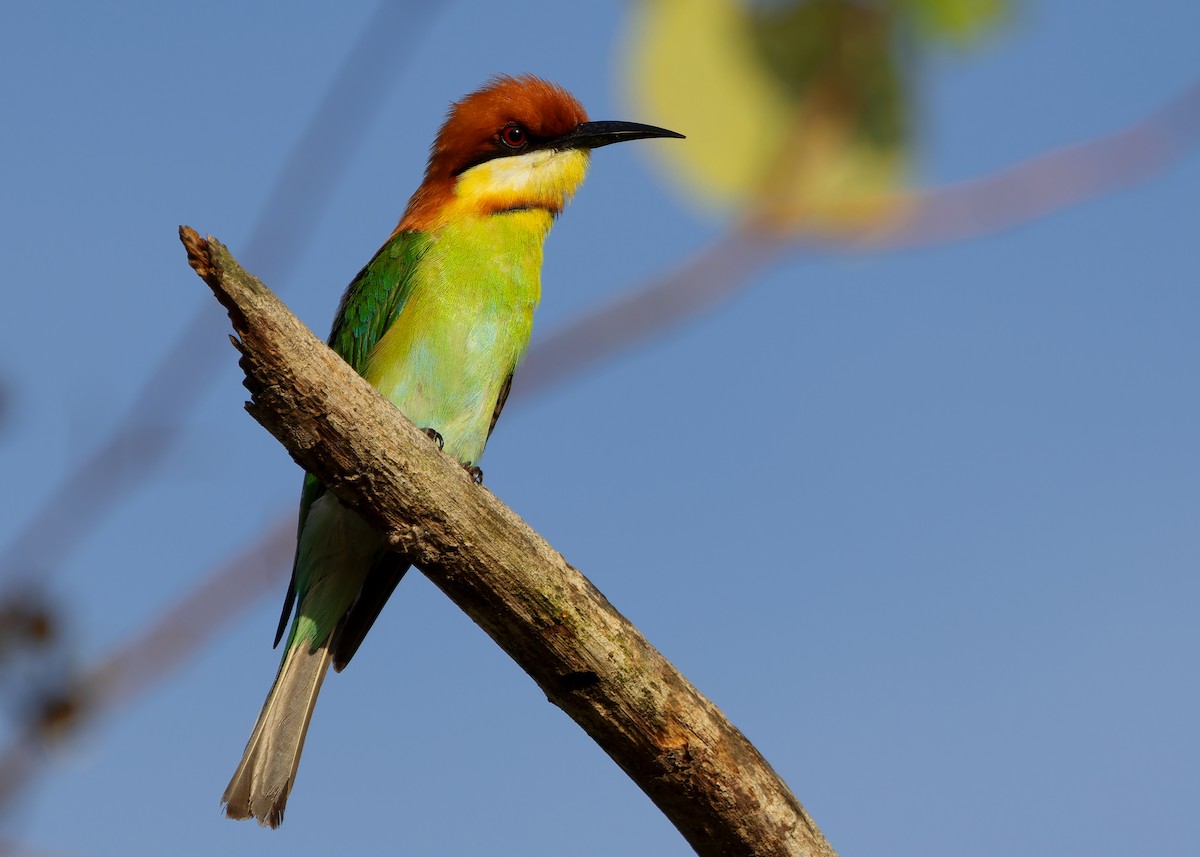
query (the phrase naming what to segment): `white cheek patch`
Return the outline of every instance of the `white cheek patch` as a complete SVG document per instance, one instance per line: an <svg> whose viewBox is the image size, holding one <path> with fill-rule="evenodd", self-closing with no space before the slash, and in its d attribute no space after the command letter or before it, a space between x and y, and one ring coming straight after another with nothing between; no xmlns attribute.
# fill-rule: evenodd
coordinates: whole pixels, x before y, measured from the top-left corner
<svg viewBox="0 0 1200 857"><path fill-rule="evenodd" d="M509 197L539 199L561 202L562 198L571 196L582 179L588 162L588 152L577 149L557 150L543 149L520 155L495 158L475 166L460 175L455 192L460 197L470 199L483 199L491 197Z"/></svg>
<svg viewBox="0 0 1200 857"><path fill-rule="evenodd" d="M544 172L553 170L551 164L557 154L563 154L551 150L539 150L523 155L495 158L478 165L462 174L460 182L465 180L472 184L476 182L494 192L521 193L535 188L545 180Z"/></svg>

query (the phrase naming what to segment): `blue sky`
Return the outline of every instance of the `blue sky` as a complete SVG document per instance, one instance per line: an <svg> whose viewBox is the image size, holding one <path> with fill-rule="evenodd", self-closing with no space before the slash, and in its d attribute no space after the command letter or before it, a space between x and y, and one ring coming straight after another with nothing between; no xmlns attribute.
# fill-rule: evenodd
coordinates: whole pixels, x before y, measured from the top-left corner
<svg viewBox="0 0 1200 857"><path fill-rule="evenodd" d="M1192 157L1167 174L1124 192L970 243L881 255L796 254L719 308L504 414L484 461L488 485L562 551L763 751L842 854L1183 854L1193 845L1198 786L1200 531L1198 218L1199 160ZM174 231L184 222L242 251L280 169L374 7L295 3L287 11L224 1L202 7L148 3L22 5L9 11L0 39L7 130L0 137L0 256L7 281L0 373L13 398L0 438L0 464L10 480L0 541L12 540L74 462L109 432L159 357L199 311L220 344L229 325L186 263ZM269 645L283 589L258 602L167 681L56 752L5 822L4 836L59 855L395 852L417 854L688 854L687 845L636 788L488 639L421 576L410 575L350 669L326 683L284 827L273 833L222 819L217 804L278 662ZM1023 4L1013 22L978 52L933 57L922 69L920 176L930 184L979 176L1054 147L1114 130L1158 108L1195 79L1200 9L1186 0L1075 3ZM600 4L456 2L395 44L406 56L377 116L363 130L310 242L295 259L250 266L322 335L342 289L396 223L447 104L498 71L541 73L569 87L596 117L649 121L619 101L621 9ZM300 473L279 446L246 416L234 351L226 348L218 380L190 412L178 451L45 584L68 607L72 657L84 666L137 630L295 505ZM541 333L698 251L722 229L656 177L644 146L599 151L587 184L548 240ZM162 408L144 416L151 428L180 421Z"/></svg>

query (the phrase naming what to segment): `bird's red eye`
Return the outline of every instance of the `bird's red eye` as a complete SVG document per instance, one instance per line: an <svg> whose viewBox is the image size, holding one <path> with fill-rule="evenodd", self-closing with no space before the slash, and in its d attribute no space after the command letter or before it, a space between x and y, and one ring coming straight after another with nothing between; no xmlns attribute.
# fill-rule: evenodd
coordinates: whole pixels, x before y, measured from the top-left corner
<svg viewBox="0 0 1200 857"><path fill-rule="evenodd" d="M525 145L527 138L526 132L519 126L511 125L502 129L500 133L500 140L508 147L514 149L520 148Z"/></svg>

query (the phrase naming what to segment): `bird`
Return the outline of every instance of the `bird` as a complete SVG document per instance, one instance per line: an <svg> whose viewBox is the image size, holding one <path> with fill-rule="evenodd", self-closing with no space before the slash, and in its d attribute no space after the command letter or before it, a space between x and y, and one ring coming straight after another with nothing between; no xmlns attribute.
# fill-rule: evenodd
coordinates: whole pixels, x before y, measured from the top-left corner
<svg viewBox="0 0 1200 857"><path fill-rule="evenodd" d="M619 142L650 138L684 138L681 134L651 125L620 121L590 121L581 103L561 86L531 75L499 75L452 105L432 145L423 179L389 238L348 285L335 314L328 345L480 483L479 461L507 398L514 373L527 348L540 291L544 241L553 223L584 180L592 150ZM411 562L387 548L381 536L310 474L304 475L293 569L274 643L287 634L281 663L238 766L222 797L226 816L276 828L282 821L319 691L330 666L339 672L349 663Z"/></svg>

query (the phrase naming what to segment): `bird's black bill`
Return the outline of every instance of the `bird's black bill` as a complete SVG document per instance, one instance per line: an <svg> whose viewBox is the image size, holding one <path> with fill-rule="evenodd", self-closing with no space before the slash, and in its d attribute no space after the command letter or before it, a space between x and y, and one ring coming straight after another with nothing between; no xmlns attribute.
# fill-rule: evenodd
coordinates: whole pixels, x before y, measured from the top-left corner
<svg viewBox="0 0 1200 857"><path fill-rule="evenodd" d="M650 138L676 138L683 139L684 135L659 127L631 122L615 121L583 122L569 133L552 141L553 147L558 149L585 148L591 149L626 141Z"/></svg>

